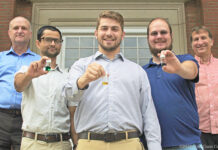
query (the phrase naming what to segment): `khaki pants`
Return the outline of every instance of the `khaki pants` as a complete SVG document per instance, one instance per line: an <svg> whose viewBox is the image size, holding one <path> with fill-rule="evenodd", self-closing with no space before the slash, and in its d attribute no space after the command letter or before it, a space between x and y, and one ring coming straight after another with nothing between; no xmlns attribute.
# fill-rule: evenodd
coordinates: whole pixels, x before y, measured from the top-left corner
<svg viewBox="0 0 218 150"><path fill-rule="evenodd" d="M78 142L78 146L76 150L144 150L143 144L140 142L139 138L131 138L133 139L120 140L122 141L114 142L107 142L96 140L92 140L80 139Z"/></svg>
<svg viewBox="0 0 218 150"><path fill-rule="evenodd" d="M36 140L24 137L22 139L21 146L21 150L72 150L72 147L70 142L68 141L64 141L49 143L43 142L45 141Z"/></svg>

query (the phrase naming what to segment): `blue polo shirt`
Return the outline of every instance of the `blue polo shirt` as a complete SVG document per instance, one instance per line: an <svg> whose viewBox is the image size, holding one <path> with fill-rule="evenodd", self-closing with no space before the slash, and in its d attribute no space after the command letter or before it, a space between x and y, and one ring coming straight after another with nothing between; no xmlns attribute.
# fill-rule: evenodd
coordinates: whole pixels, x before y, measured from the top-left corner
<svg viewBox="0 0 218 150"><path fill-rule="evenodd" d="M0 108L11 109L20 109L21 105L22 94L16 91L14 87L14 75L21 67L21 66L25 65L29 66L32 61L35 61L40 59L41 57L37 54L33 52L29 49L24 53L21 55L16 54L12 47L10 50L6 51L0 52L0 93L1 91L0 98Z"/></svg>
<svg viewBox="0 0 218 150"><path fill-rule="evenodd" d="M198 115L196 102L195 97L195 90L194 83L197 82L199 77L193 80L188 80L184 79L177 74L173 74L167 73L163 71L161 65L153 63L151 58L150 63L143 67L147 73L150 83L151 87L152 95L158 116L161 128L162 138L162 147L168 147L184 145L188 145L197 143L201 143L200 136L199 123L199 119ZM186 54L187 55L177 55L177 58L182 62L188 60L192 60L198 65L197 61L190 55Z"/></svg>

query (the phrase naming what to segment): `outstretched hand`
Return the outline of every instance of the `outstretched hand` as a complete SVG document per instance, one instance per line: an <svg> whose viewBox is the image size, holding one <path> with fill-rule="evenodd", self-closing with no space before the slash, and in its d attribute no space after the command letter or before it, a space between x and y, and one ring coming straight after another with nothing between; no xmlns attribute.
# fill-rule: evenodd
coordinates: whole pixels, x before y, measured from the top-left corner
<svg viewBox="0 0 218 150"><path fill-rule="evenodd" d="M181 66L182 67L180 62L179 60L173 52L169 50L160 51L162 52L160 53L165 55L165 57L164 62L167 64L162 67L163 71L170 73L178 73L179 70L181 70Z"/></svg>
<svg viewBox="0 0 218 150"><path fill-rule="evenodd" d="M85 87L85 86L91 82L96 80L100 78L101 77L105 76L106 74L103 67L101 65L94 62L94 63L88 65L88 66L84 74L79 78L78 83L77 83L79 88L81 89Z"/></svg>
<svg viewBox="0 0 218 150"><path fill-rule="evenodd" d="M48 73L48 71L45 71L44 68L46 64L46 60L51 59L45 56L44 56L38 61L32 62L29 67L27 73L26 71L27 76L32 77L30 78L34 78L42 75Z"/></svg>

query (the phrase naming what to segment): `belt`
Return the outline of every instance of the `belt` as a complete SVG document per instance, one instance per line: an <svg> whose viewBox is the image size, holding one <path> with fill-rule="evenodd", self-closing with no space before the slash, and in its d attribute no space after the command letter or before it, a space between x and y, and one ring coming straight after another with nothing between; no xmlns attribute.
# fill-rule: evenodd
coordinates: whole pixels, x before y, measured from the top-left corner
<svg viewBox="0 0 218 150"><path fill-rule="evenodd" d="M140 133L136 131L127 131L125 132L109 133L102 133L104 134L99 133L87 132L82 132L78 134L78 138L80 139L97 140L108 142L114 142L119 141L125 139L138 138L140 135Z"/></svg>
<svg viewBox="0 0 218 150"><path fill-rule="evenodd" d="M32 139L34 139L42 141L49 143L53 142L66 141L70 139L70 134L68 133L59 133L43 134L36 134L38 135L34 134L36 133L25 131L24 130L22 136L25 137ZM36 136L38 137L35 137Z"/></svg>
<svg viewBox="0 0 218 150"><path fill-rule="evenodd" d="M21 116L21 110L19 109L8 109L0 108L0 112L1 112L13 115L17 115Z"/></svg>

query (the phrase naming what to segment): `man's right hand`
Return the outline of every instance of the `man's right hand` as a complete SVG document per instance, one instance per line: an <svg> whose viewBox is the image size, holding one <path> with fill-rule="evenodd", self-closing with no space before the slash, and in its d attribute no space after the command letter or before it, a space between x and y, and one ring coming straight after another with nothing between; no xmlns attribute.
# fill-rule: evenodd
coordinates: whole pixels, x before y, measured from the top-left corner
<svg viewBox="0 0 218 150"><path fill-rule="evenodd" d="M43 56L45 57L43 57L38 61L34 62L33 61L30 65L27 71L28 72L22 73L18 73L15 75L14 84L15 88L17 92L23 92L28 86L31 82L33 78L37 77L44 74L48 73L48 72L43 70L43 68L44 68L46 64L46 60L50 58Z"/></svg>
<svg viewBox="0 0 218 150"><path fill-rule="evenodd" d="M48 73L48 71L45 71L44 68L46 64L46 60L50 59L49 58L45 56L44 56L38 61L32 62L29 67L26 73L27 76L31 78L34 78L42 75Z"/></svg>
<svg viewBox="0 0 218 150"><path fill-rule="evenodd" d="M100 78L101 77L105 76L106 74L104 69L101 65L94 62L94 63L89 64L84 74L78 79L77 84L79 89L82 89L91 82L96 80Z"/></svg>

